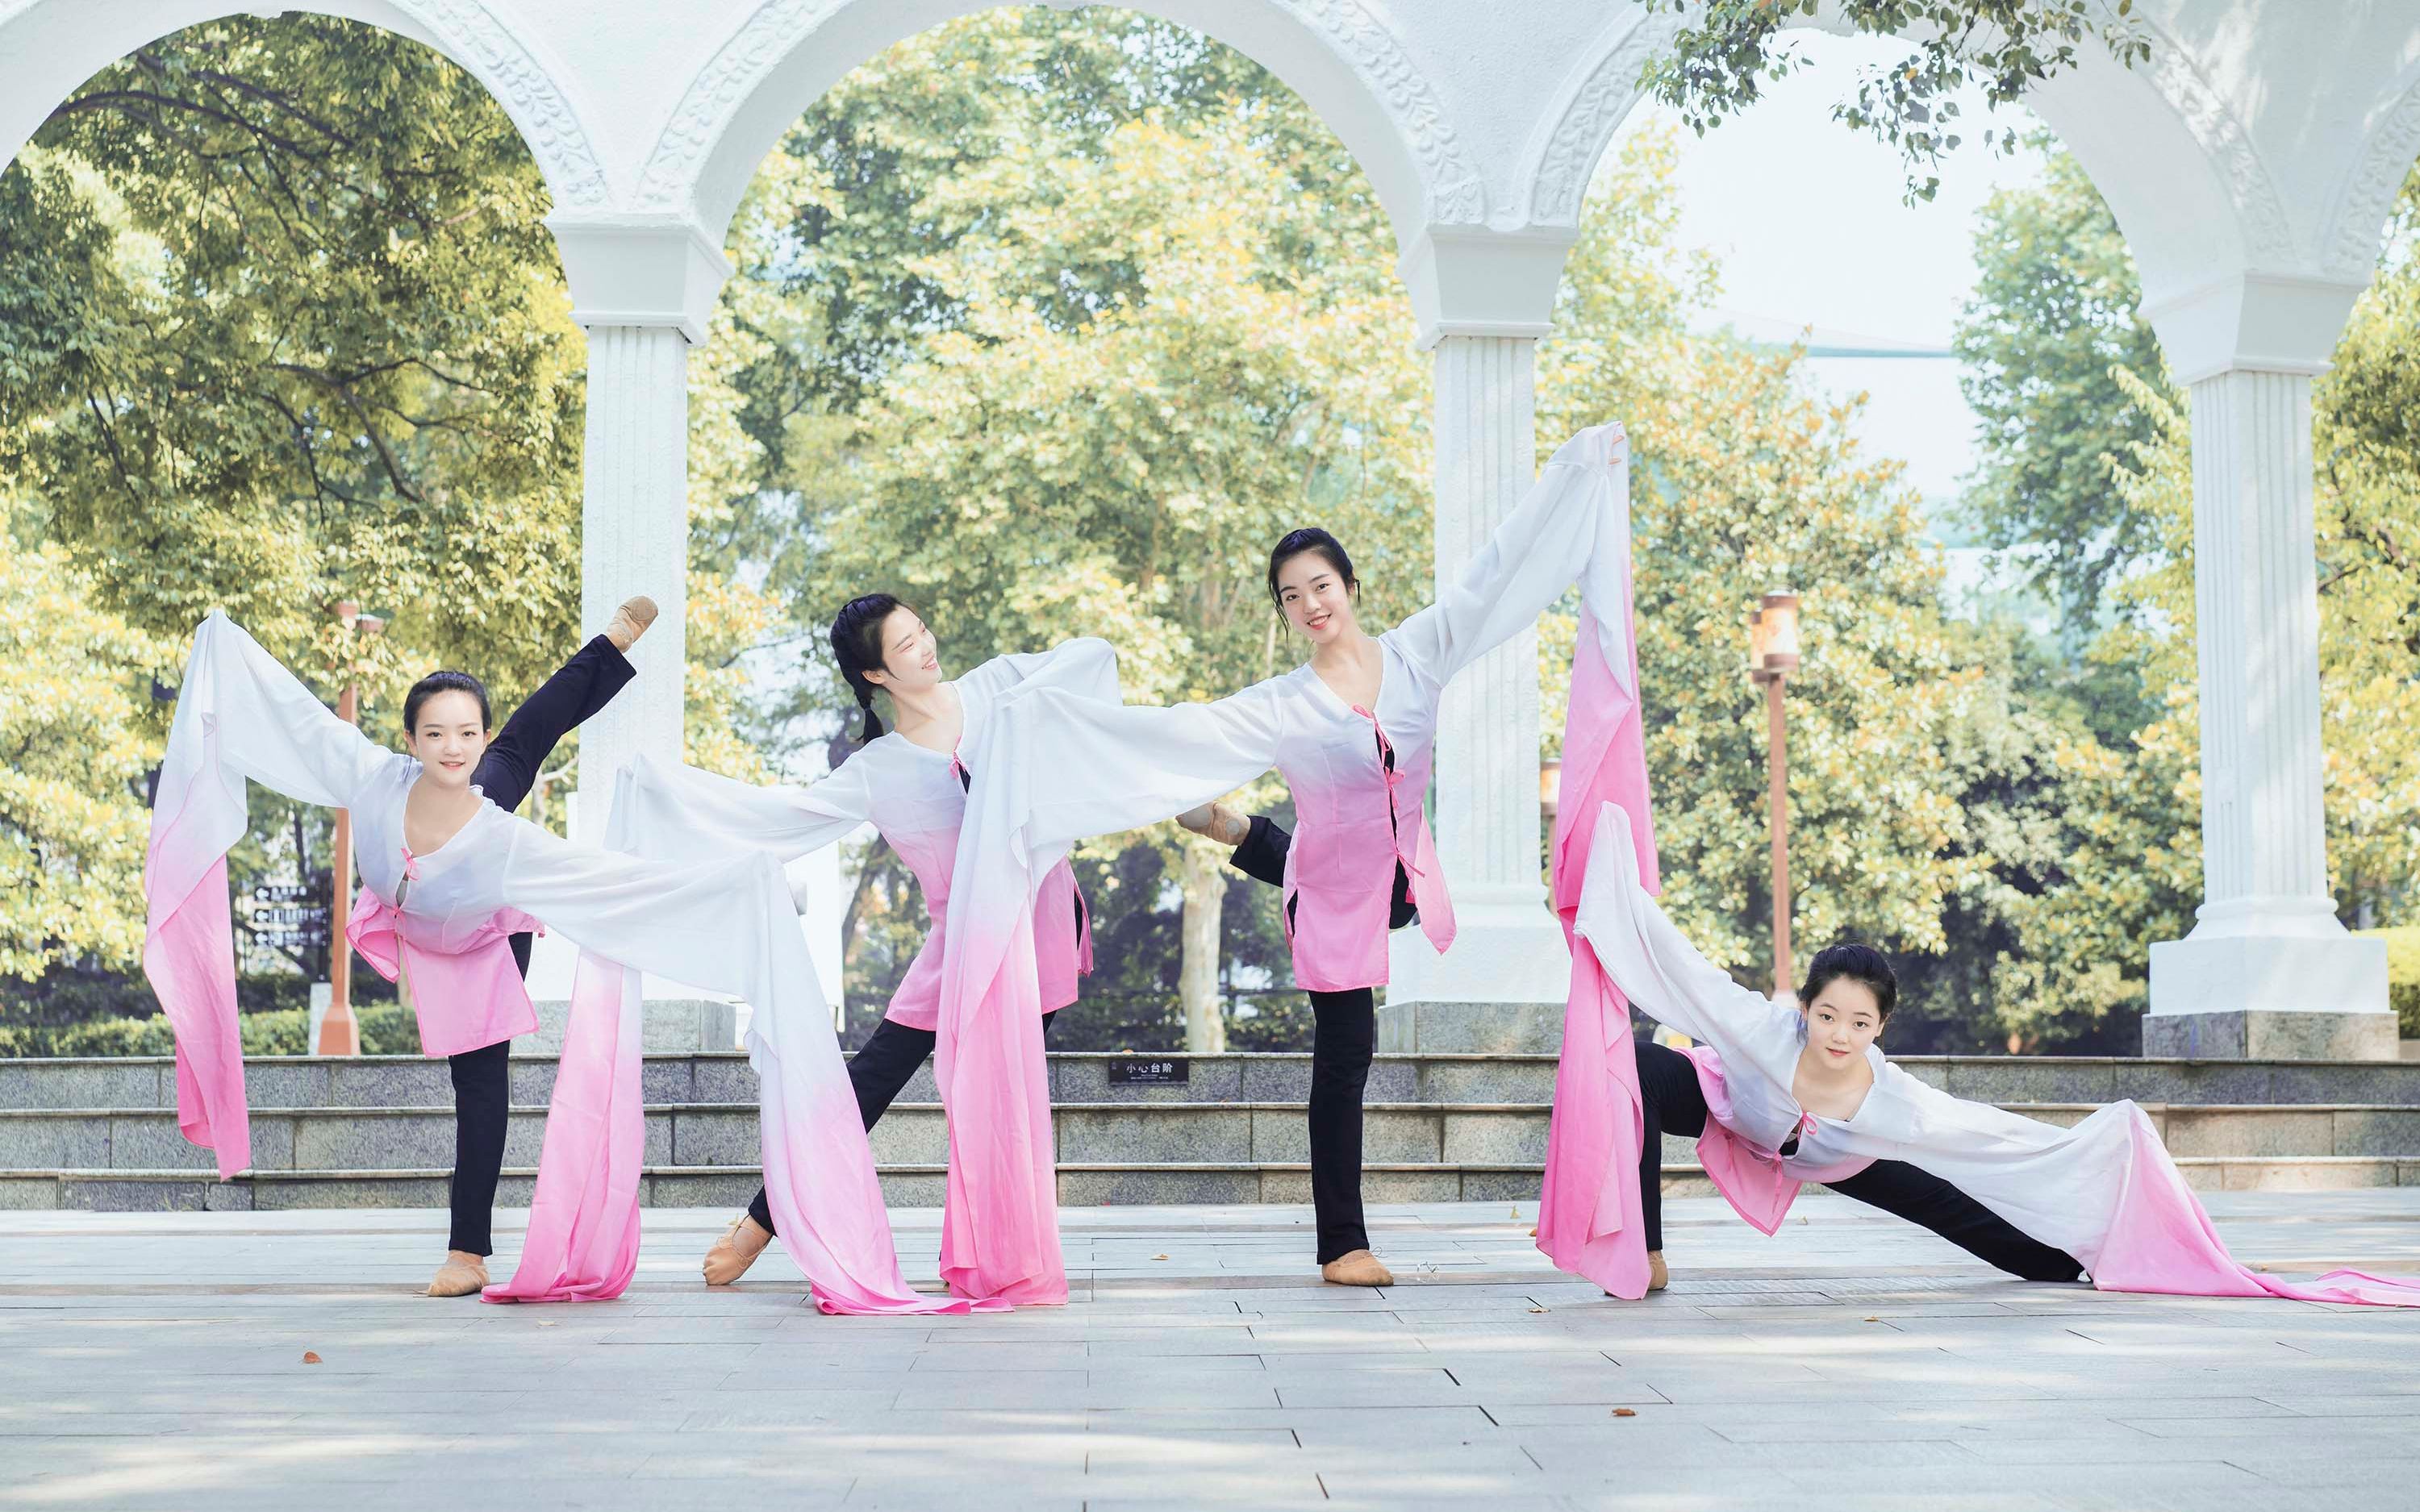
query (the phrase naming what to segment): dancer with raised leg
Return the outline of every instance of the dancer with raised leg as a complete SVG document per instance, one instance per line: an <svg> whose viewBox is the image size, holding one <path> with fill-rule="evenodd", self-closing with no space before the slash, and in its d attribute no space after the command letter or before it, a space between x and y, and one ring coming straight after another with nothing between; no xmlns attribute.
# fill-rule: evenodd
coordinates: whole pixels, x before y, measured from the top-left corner
<svg viewBox="0 0 2420 1512"><path fill-rule="evenodd" d="M225 856L246 830L245 780L353 815L362 881L389 914L400 967L424 1004L450 999L458 987L496 986L504 934L544 925L582 947L524 1251L513 1280L486 1293L494 1300L601 1300L620 1295L635 1272L644 1138L640 1094L639 971L649 971L752 1002L750 1051L760 1080L771 1204L821 1305L830 1311L918 1313L967 1310L967 1302L918 1296L901 1276L876 1175L785 879L772 859L751 854L678 868L567 842L470 792L428 784L423 757L386 751L335 715L240 627L215 612L196 631L159 778L146 881L149 908L144 967L176 1032L179 1128L231 1177L251 1165ZM435 764L458 763L464 749L415 742Z"/></svg>
<svg viewBox="0 0 2420 1512"><path fill-rule="evenodd" d="M1619 425L1583 431L1559 450L1525 498L1438 601L1375 637L1360 629L1355 612L1358 583L1343 546L1323 531L1296 531L1280 542L1266 574L1274 608L1311 646L1305 665L1215 702L1164 708L1092 706L1053 690L1016 702L983 734L1005 781L975 784L969 824L1014 836L955 879L949 908L952 955L943 977L971 992L1020 993L1004 943L958 937L960 918L1003 917L1030 894L1037 874L1017 857L1083 834L1129 827L1183 813L1192 825L1244 846L1237 862L1280 886L1296 980L1311 995L1316 1020L1310 1108L1317 1263L1329 1283L1383 1287L1393 1277L1371 1249L1360 1196L1362 1097L1375 1041L1374 989L1388 980L1388 929L1415 918L1438 950L1453 941L1453 913L1423 812L1442 689L1459 671L1537 619L1578 577L1584 602L1627 619L1626 443ZM1298 827L1292 836L1260 819L1248 825L1214 801L1275 765L1292 788Z"/></svg>
<svg viewBox="0 0 2420 1512"><path fill-rule="evenodd" d="M533 935L521 930L507 937L514 976L506 979L490 939L472 954L475 984L443 969L415 992L394 916L376 892L364 885L349 916L348 941L414 1009L424 1053L447 1056L456 1102L456 1162L449 1184L450 1245L427 1291L433 1298L470 1295L489 1285L486 1258L492 1253L491 1216L509 1127L509 1040L535 1030L535 1011L520 980L528 972ZM621 604L606 627L520 705L491 740L490 704L485 686L468 672L439 671L418 681L404 702L405 750L421 762L427 783L417 788L408 823L442 824L486 801L509 813L520 807L561 737L604 707L636 674L625 656L659 615L654 601L642 594Z"/></svg>
<svg viewBox="0 0 2420 1512"><path fill-rule="evenodd" d="M962 746L998 702L1022 687L1052 684L1112 704L1119 701L1114 652L1101 640L1073 640L1046 654L996 656L953 680L944 676L936 635L913 609L885 593L852 599L834 618L829 638L836 664L861 709L859 747L825 779L805 786L756 788L690 769L638 768L630 792L634 826L652 854L695 856L752 847L786 863L871 823L917 876L930 919L927 933L884 1015L847 1064L862 1124L869 1133L918 1069L936 1053L945 1033L940 988L946 910L972 773L959 758ZM1041 1028L1078 995L1079 978L1091 964L1089 920L1071 870L1063 857L1047 871L1032 914ZM779 1231L763 1190L702 1260L708 1285L728 1285L745 1273ZM1019 1278L1009 1289L1016 1300L1063 1299L1063 1269L1053 1260L1039 1274ZM1001 1138L1002 1130L975 1128L952 1112L953 1152L972 1141ZM877 693L890 698L896 726L886 733L874 705ZM944 1074L944 1106L957 1102Z"/></svg>

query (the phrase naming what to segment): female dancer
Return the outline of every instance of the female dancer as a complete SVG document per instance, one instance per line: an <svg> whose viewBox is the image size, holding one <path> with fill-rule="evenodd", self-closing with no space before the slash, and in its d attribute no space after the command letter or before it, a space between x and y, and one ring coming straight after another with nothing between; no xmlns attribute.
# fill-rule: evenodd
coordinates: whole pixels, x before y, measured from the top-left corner
<svg viewBox="0 0 2420 1512"><path fill-rule="evenodd" d="M1573 926L1607 980L1657 1020L1704 1042L1684 1053L1640 1045L1636 1053L1647 1149L1635 1172L1643 1222L1621 1235L1646 1260L1647 1289L1662 1283L1654 1153L1660 1127L1703 1127L1699 1149L1708 1173L1743 1215L1768 1234L1777 1227L1802 1181L1814 1180L1923 1224L2002 1269L2033 1280L2071 1280L2086 1272L2098 1288L2211 1296L2274 1296L2309 1301L2420 1306L2420 1284L2339 1270L2300 1286L2246 1269L2228 1254L2141 1109L2129 1100L2105 1105L2071 1128L2060 1128L1939 1091L1888 1062L1873 1041L1896 995L1886 960L1862 947L1836 946L1818 956L1800 1012L1739 985L1691 949L1648 894L1636 865L1629 814L1607 802L1588 818L1595 838Z"/></svg>
<svg viewBox="0 0 2420 1512"><path fill-rule="evenodd" d="M524 1251L516 1277L488 1293L497 1301L617 1297L634 1273L644 1126L640 1112L637 971L653 971L754 1003L749 1047L762 1085L768 1184L786 1236L827 1311L964 1312L968 1303L917 1297L901 1277L876 1176L783 876L768 857L752 855L677 869L567 842L509 814L465 783L439 776L475 770L477 708L466 690L439 690L414 715L445 727L435 739L415 733L416 756L386 751L339 718L223 613L197 628L159 779L146 882L150 907L145 967L177 1035L180 1129L215 1152L224 1178L251 1165L224 856L246 829L246 778L302 801L349 810L357 831L359 871L392 933L399 970L423 1002L508 1003L504 933L544 924L583 947Z"/></svg>
<svg viewBox="0 0 2420 1512"><path fill-rule="evenodd" d="M885 1014L848 1064L848 1072L864 1127L869 1132L937 1046L940 1032L944 918L971 774L958 759L961 743L1002 695L1033 679L1058 682L1089 698L1118 702L1114 652L1101 640L1069 640L1049 654L996 656L953 681L943 678L935 635L914 611L887 593L852 599L835 617L829 634L834 658L863 713L859 746L830 775L810 786L757 789L692 770L643 773L632 793L635 803L662 798L681 815L660 831L693 845L705 841L761 848L785 861L830 843L870 822L917 875L930 920L928 932ZM1063 858L1046 873L1032 915L1041 1024L1046 1031L1056 1011L1077 999L1078 976L1091 968L1091 942L1084 903ZM701 1267L707 1285L727 1285L742 1276L778 1231L763 1190L707 1253ZM878 690L892 700L896 728L886 733L873 704Z"/></svg>
<svg viewBox="0 0 2420 1512"><path fill-rule="evenodd" d="M1015 987L999 970L1015 960L996 941L960 940L960 922L1009 908L1032 872L1016 864L1017 850L1183 813L1277 765L1292 788L1300 829L1290 837L1260 821L1246 830L1229 810L1193 811L1192 822L1250 847L1237 861L1280 881L1297 981L1309 992L1316 1018L1310 1114L1318 1262L1329 1283L1382 1287L1393 1278L1370 1250L1360 1200L1361 1100L1375 1040L1373 988L1387 981L1387 929L1416 917L1436 949L1451 944L1454 918L1420 803L1430 777L1440 693L1455 672L1530 623L1578 577L1585 604L1627 626L1626 440L1611 424L1569 440L1457 583L1397 627L1373 638L1356 621L1357 580L1344 548L1323 532L1295 532L1280 543L1267 575L1275 606L1312 647L1306 665L1213 703L1162 708L1094 706L1051 691L1020 701L993 720L972 763L1007 779L975 784L969 823L1016 841L987 849L976 876L963 870L948 908L954 960L944 965L945 991Z"/></svg>
<svg viewBox="0 0 2420 1512"><path fill-rule="evenodd" d="M490 706L485 686L467 673L442 671L422 679L407 693L404 708L405 749L423 764L431 810L466 811L484 800L507 812L517 810L561 737L606 705L636 673L625 655L659 615L655 602L642 594L620 605L608 625L521 704L490 741ZM488 1285L486 1258L491 1252L491 1216L509 1123L509 1040L535 1029L535 1009L520 980L491 970L479 978L489 994L465 995L456 981L400 981L403 995L415 1009L424 1054L447 1056L457 1101L457 1159L450 1184L451 1228L448 1253L427 1291L432 1297L467 1296ZM347 934L350 946L389 980L398 980L405 964L392 911L365 885L349 914ZM523 930L509 934L509 952L520 978L527 975L533 935ZM492 938L479 947L492 962Z"/></svg>

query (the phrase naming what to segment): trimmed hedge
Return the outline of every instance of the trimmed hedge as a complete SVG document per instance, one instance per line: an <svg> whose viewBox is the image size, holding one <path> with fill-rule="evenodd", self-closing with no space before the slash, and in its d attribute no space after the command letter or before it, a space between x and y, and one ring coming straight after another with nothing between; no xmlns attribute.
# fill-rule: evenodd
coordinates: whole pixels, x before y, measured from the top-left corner
<svg viewBox="0 0 2420 1512"><path fill-rule="evenodd" d="M168 1056L174 1052L173 1032L164 1014L146 1017L116 1017L70 1025L0 1026L0 1058ZM240 1013L243 1052L249 1056L306 1055L307 1009ZM364 1054L420 1054L415 1015L398 1002L358 1004L354 1010L361 1022Z"/></svg>

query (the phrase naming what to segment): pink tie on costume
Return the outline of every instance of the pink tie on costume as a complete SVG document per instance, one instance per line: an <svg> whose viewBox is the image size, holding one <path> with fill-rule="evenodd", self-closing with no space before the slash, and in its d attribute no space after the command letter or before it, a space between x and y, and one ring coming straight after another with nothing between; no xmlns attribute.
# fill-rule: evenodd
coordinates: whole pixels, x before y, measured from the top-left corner
<svg viewBox="0 0 2420 1512"><path fill-rule="evenodd" d="M1381 766L1389 814L1395 828L1394 852L1405 872L1422 932L1439 953L1450 948L1457 931L1452 903L1440 868L1419 794L1415 794L1410 808L1411 836L1407 849L1404 837L1403 807L1399 800L1405 779L1394 760L1394 748L1373 711L1354 703L1350 710L1370 724L1381 754Z"/></svg>

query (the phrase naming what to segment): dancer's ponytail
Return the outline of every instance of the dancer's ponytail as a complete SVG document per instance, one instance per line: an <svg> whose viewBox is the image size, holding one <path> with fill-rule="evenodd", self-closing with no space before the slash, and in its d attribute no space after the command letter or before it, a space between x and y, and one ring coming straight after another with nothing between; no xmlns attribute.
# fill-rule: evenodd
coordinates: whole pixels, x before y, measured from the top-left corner
<svg viewBox="0 0 2420 1512"><path fill-rule="evenodd" d="M837 666L863 712L858 744L861 746L884 734L884 726L873 707L876 686L866 677L867 671L880 669L884 663L881 641L884 625L891 612L902 605L893 595L879 593L860 596L845 605L830 624L830 641Z"/></svg>

